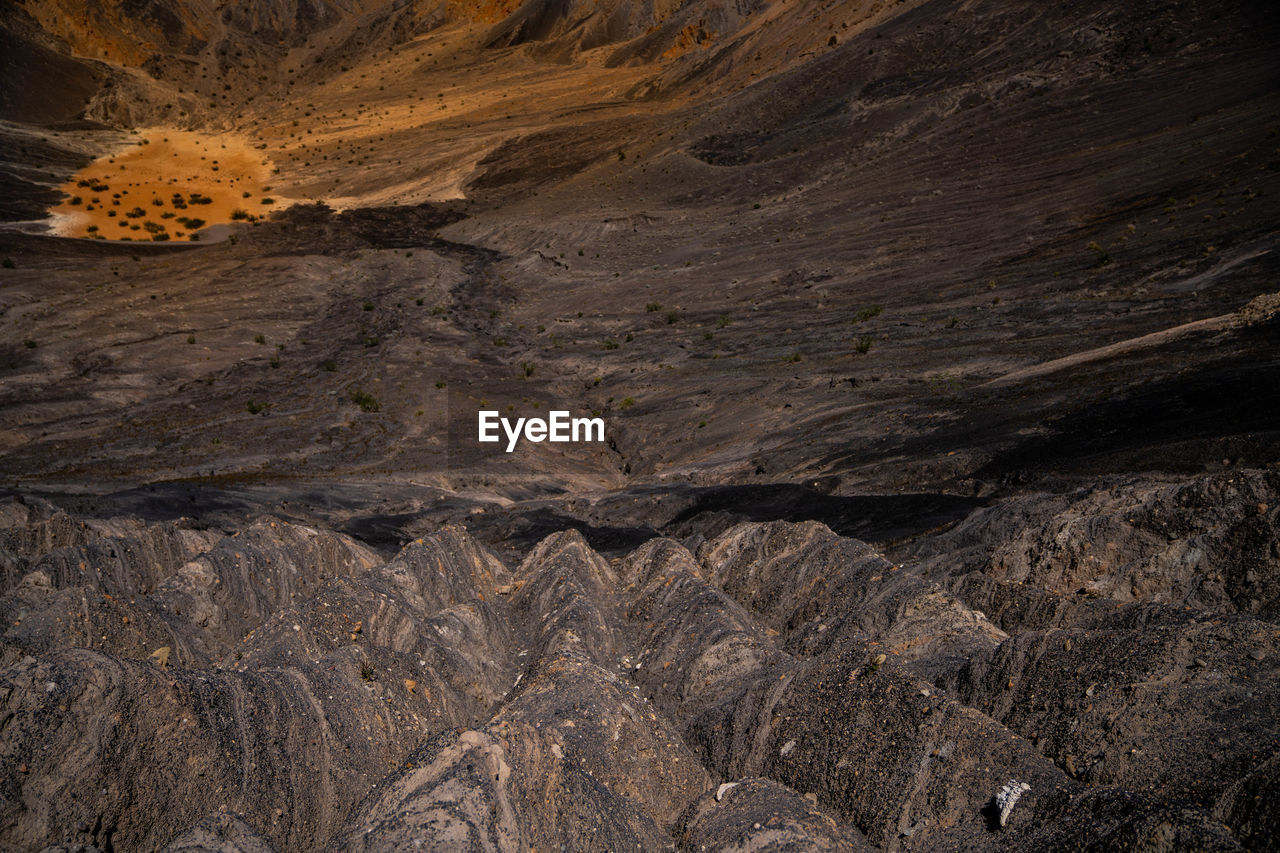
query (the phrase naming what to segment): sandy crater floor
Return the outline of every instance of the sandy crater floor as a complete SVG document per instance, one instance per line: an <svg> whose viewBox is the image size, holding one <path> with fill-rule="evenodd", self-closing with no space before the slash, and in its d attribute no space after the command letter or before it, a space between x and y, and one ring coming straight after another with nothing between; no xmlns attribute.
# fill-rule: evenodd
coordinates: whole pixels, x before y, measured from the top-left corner
<svg viewBox="0 0 1280 853"><path fill-rule="evenodd" d="M61 236L101 239L145 241L198 240L201 229L238 220L252 221L289 205L290 200L269 194L274 167L246 138L233 134L212 134L153 127L140 132L137 145L94 161L61 187L68 197L50 211L53 231Z"/></svg>

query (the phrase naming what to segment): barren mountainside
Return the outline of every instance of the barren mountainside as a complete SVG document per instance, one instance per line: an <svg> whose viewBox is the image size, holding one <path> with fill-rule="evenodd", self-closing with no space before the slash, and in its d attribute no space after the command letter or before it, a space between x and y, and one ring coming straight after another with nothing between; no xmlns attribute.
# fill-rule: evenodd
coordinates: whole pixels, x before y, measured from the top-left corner
<svg viewBox="0 0 1280 853"><path fill-rule="evenodd" d="M0 616L0 849L30 851L695 851L1280 850L1280 205L1280 17L1268 2L669 0L20 0L0 7ZM599 417L603 441L477 441L479 411L512 418Z"/></svg>

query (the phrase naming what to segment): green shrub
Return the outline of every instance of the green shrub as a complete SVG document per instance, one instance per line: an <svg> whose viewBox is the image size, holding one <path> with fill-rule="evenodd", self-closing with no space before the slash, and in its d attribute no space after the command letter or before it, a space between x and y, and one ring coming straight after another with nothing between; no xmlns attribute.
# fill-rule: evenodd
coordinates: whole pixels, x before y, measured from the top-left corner
<svg viewBox="0 0 1280 853"><path fill-rule="evenodd" d="M253 399L249 399L246 405L246 409L248 413L255 415L265 412L268 407L267 404L259 402Z"/></svg>
<svg viewBox="0 0 1280 853"><path fill-rule="evenodd" d="M1088 248L1095 253L1095 267L1102 267L1111 263L1111 258L1107 250L1095 241L1088 243Z"/></svg>
<svg viewBox="0 0 1280 853"><path fill-rule="evenodd" d="M349 395L352 402L359 406L362 411L369 412L376 412L380 410L380 403L375 397L360 389L352 389Z"/></svg>
<svg viewBox="0 0 1280 853"><path fill-rule="evenodd" d="M856 339L854 347L857 353L862 354L866 354L872 346L873 339L868 335L863 335Z"/></svg>

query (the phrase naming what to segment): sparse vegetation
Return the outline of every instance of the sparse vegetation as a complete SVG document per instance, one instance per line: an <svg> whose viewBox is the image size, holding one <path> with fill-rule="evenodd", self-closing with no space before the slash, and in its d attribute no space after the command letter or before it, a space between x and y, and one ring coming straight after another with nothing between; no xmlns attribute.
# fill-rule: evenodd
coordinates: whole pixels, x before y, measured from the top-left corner
<svg viewBox="0 0 1280 853"><path fill-rule="evenodd" d="M1095 255L1094 266L1098 268L1105 266L1111 263L1111 258L1108 251L1096 241L1091 241L1087 248L1094 252Z"/></svg>
<svg viewBox="0 0 1280 853"><path fill-rule="evenodd" d="M350 400L358 406L362 411L369 412L376 412L380 410L380 403L374 396L358 388L352 389L349 393Z"/></svg>
<svg viewBox="0 0 1280 853"><path fill-rule="evenodd" d="M267 404L252 399L248 399L246 406L246 411L253 415L257 415L266 411L268 407Z"/></svg>
<svg viewBox="0 0 1280 853"><path fill-rule="evenodd" d="M254 336L254 342L261 345L265 345L266 339L264 334L259 333Z"/></svg>
<svg viewBox="0 0 1280 853"><path fill-rule="evenodd" d="M880 315L883 310L883 306L877 304L861 309L855 316L855 322L864 322Z"/></svg>
<svg viewBox="0 0 1280 853"><path fill-rule="evenodd" d="M866 354L871 348L873 341L872 337L868 335L858 336L854 344L855 351L860 354Z"/></svg>
<svg viewBox="0 0 1280 853"><path fill-rule="evenodd" d="M654 313L663 310L663 305L659 302L651 302L647 303L645 307L647 312Z"/></svg>

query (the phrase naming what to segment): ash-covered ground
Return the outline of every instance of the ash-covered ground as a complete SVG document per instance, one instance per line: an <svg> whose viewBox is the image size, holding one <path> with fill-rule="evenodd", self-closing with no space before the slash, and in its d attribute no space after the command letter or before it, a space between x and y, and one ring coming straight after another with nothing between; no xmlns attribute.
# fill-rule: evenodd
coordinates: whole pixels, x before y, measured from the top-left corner
<svg viewBox="0 0 1280 853"><path fill-rule="evenodd" d="M554 850L1280 850L1280 204L1280 18L1268 3L754 2L225 2L30 0L0 10L0 571L0 848L31 851ZM480 444L478 411L539 418L556 409L604 419L606 442Z"/></svg>

